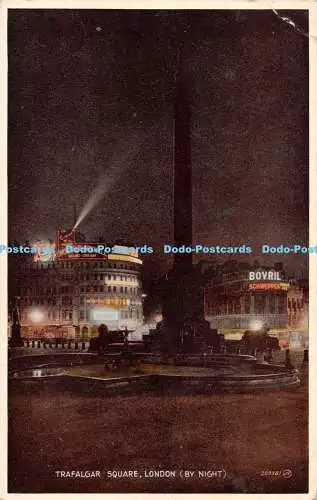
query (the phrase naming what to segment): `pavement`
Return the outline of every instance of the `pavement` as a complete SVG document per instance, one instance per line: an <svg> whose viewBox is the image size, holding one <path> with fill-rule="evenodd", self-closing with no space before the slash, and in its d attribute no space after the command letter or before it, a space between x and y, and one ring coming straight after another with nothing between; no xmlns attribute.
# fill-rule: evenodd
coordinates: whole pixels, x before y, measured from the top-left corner
<svg viewBox="0 0 317 500"><path fill-rule="evenodd" d="M307 374L303 373L302 387L294 391L283 390L272 393L169 396L146 394L104 397L86 393L57 389L53 381L42 384L24 382L20 389L9 390L9 493L16 493L139 493L143 492L180 493L244 492L249 493L301 493L307 491L308 473L308 395ZM99 471L98 477L61 477L59 472Z"/></svg>

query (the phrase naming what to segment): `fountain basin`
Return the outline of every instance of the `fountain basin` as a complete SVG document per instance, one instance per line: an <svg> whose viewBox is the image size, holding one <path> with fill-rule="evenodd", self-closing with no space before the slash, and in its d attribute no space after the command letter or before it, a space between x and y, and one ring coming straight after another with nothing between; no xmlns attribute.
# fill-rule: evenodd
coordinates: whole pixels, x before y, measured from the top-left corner
<svg viewBox="0 0 317 500"><path fill-rule="evenodd" d="M298 370L284 366L258 362L253 356L239 355L210 355L202 360L194 356L178 360L174 363L152 363L149 358L143 360L137 370L132 367L126 367L112 372L105 368L103 358L95 354L81 353L70 354L62 353L37 356L24 356L20 358L15 358L9 361L9 382L18 383L24 380L38 381L47 379L54 380L59 380L60 384L71 388L76 386L76 390L96 389L106 392L115 389L119 394L121 390L125 393L136 388L167 393L211 393L219 391L247 392L257 390L295 389L301 385Z"/></svg>

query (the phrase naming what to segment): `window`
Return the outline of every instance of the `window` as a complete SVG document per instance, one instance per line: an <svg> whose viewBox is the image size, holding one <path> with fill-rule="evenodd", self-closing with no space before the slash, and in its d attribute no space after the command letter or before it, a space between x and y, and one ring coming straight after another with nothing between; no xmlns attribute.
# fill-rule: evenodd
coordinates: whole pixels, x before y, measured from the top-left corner
<svg viewBox="0 0 317 500"><path fill-rule="evenodd" d="M247 294L245 297L245 313L248 314L250 313L250 306L251 298L250 294Z"/></svg>
<svg viewBox="0 0 317 500"><path fill-rule="evenodd" d="M261 293L257 293L253 296L255 296L255 313L260 314L264 314L265 310L265 294Z"/></svg>
<svg viewBox="0 0 317 500"><path fill-rule="evenodd" d="M285 309L287 307L287 303L285 299L285 302L284 301L284 298L282 295L278 294L276 295L277 305L277 311L279 314L283 313L284 308L284 302L285 303ZM286 296L285 298L286 299Z"/></svg>
<svg viewBox="0 0 317 500"><path fill-rule="evenodd" d="M62 304L65 305L72 305L72 297L66 296L62 298Z"/></svg>

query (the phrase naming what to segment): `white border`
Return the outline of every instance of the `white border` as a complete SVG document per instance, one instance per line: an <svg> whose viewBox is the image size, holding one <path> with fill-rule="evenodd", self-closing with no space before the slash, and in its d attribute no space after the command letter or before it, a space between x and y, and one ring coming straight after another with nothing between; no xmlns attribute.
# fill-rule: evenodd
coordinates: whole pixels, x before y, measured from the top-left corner
<svg viewBox="0 0 317 500"><path fill-rule="evenodd" d="M2 138L0 180L0 242L7 243L7 153L6 149L7 139L7 9L21 8L26 9L46 8L63 9L73 8L80 9L180 9L216 9L222 10L229 9L252 10L275 9L296 9L309 10L310 32L309 48L310 52L310 215L310 245L316 245L317 241L317 75L317 1L289 0L266 1L214 0L118 0L112 3L107 0L0 0L0 31L1 91L0 119ZM1 379L0 404L1 415L0 438L0 499L19 499L25 496L40 499L56 499L61 497L86 499L99 498L115 499L129 497L147 499L155 498L178 499L191 497L244 499L247 495L238 493L230 494L154 494L93 494L7 494L7 316L7 270L6 259L0 259L1 296L0 301L0 321L1 331L0 354ZM317 500L317 421L316 414L317 406L315 402L317 395L317 365L315 361L317 340L317 256L311 255L310 260L310 322L309 326L310 386L309 430L310 434L309 449L310 462L309 494L246 494L258 499L271 497Z"/></svg>

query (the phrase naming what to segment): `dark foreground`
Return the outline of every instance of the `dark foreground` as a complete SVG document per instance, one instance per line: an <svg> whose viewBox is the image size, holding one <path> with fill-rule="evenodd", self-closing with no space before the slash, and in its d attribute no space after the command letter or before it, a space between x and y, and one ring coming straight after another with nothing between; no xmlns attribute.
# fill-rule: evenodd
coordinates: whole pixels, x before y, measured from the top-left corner
<svg viewBox="0 0 317 500"><path fill-rule="evenodd" d="M292 392L284 391L260 394L231 394L176 396L166 396L150 394L107 397L63 391L55 387L54 382L39 384L32 381L23 383L23 389L9 390L9 476L8 489L9 493L136 492L182 492L186 493L229 492L299 493L307 491L308 475L308 393L307 384ZM100 471L100 478L58 478L56 471ZM118 475L128 471L135 471L136 477L128 479L109 477L109 471L117 471ZM154 471L171 471L176 477L164 478L150 478Z"/></svg>

